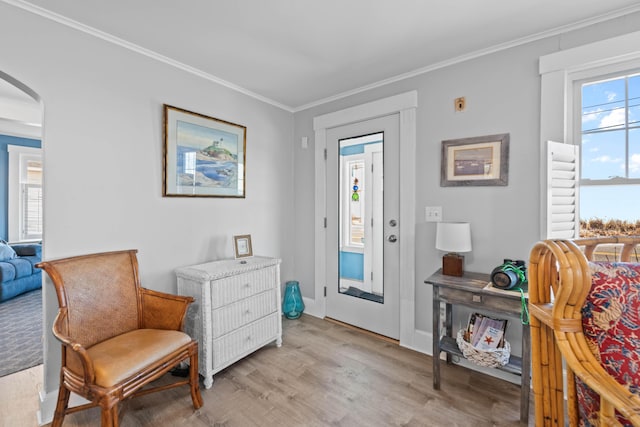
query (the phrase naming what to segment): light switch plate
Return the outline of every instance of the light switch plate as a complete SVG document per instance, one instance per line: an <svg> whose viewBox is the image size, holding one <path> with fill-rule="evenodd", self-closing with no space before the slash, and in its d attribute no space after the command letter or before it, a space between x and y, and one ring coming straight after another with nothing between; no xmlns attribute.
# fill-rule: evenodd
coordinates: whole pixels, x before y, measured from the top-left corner
<svg viewBox="0 0 640 427"><path fill-rule="evenodd" d="M425 221L428 222L441 222L442 220L442 209L441 205L436 207L425 207Z"/></svg>

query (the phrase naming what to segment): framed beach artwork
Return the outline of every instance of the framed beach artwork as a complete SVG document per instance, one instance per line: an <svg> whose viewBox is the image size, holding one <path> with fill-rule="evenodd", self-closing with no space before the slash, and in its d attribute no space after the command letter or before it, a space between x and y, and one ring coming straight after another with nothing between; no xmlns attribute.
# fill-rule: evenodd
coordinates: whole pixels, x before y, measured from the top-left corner
<svg viewBox="0 0 640 427"><path fill-rule="evenodd" d="M164 153L163 176L163 196L172 197L222 197L245 198L245 188L246 127L164 104Z"/></svg>
<svg viewBox="0 0 640 427"><path fill-rule="evenodd" d="M485 136L442 141L441 170L441 187L456 186L508 186L509 134L497 134Z"/></svg>

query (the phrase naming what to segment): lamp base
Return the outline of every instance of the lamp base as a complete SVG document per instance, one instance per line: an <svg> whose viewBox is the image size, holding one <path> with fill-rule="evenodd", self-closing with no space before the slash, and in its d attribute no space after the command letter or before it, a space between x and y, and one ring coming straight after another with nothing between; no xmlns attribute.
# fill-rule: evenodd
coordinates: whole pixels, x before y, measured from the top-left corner
<svg viewBox="0 0 640 427"><path fill-rule="evenodd" d="M463 274L463 268L464 256L454 253L450 253L443 256L442 274L447 275L461 277Z"/></svg>

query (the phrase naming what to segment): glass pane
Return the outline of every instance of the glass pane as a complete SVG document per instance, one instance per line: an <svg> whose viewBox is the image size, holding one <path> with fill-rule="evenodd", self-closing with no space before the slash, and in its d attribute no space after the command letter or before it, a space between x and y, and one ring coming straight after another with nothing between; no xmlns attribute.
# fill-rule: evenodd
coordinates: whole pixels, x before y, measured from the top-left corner
<svg viewBox="0 0 640 427"><path fill-rule="evenodd" d="M625 142L625 130L588 134L582 136L582 150L581 175L582 179L610 179L614 177L625 177L625 161L626 157Z"/></svg>
<svg viewBox="0 0 640 427"><path fill-rule="evenodd" d="M640 127L640 74L628 78L628 94L629 98L628 101L629 115L628 119L629 123L629 127Z"/></svg>
<svg viewBox="0 0 640 427"><path fill-rule="evenodd" d="M23 238L27 239L38 238L42 237L42 189L41 185L34 185L28 184L24 186L24 216L23 220L24 224L24 233Z"/></svg>
<svg viewBox="0 0 640 427"><path fill-rule="evenodd" d="M640 178L640 128L638 128L629 130L629 178Z"/></svg>
<svg viewBox="0 0 640 427"><path fill-rule="evenodd" d="M351 194L351 199L349 203L349 210L348 214L350 219L347 225L349 227L348 234L348 245L359 247L364 247L364 222L366 214L364 209L365 201L365 183L364 170L365 164L364 160L348 161L348 167L349 179L343 184L347 186L344 190L346 194Z"/></svg>
<svg viewBox="0 0 640 427"><path fill-rule="evenodd" d="M583 85L582 90L582 131L586 132L595 130L614 129L624 126L625 122L625 82L624 78L601 82L597 82Z"/></svg>
<svg viewBox="0 0 640 427"><path fill-rule="evenodd" d="M613 219L632 221L637 221L639 212L633 203L621 203L621 201L628 200L638 200L640 197L640 185L626 185L622 186L612 185L602 185L600 186L582 186L580 189L580 216L581 220L599 219L606 221Z"/></svg>
<svg viewBox="0 0 640 427"><path fill-rule="evenodd" d="M339 165L339 239L340 245L338 258L339 284L339 293L365 299L383 304L384 297L381 285L377 287L375 281L383 278L374 278L371 269L372 259L372 250L375 242L371 235L373 214L370 210L374 200L370 195L376 190L371 171L372 157L372 147L381 146L382 134L376 134L340 140L339 154L340 158Z"/></svg>

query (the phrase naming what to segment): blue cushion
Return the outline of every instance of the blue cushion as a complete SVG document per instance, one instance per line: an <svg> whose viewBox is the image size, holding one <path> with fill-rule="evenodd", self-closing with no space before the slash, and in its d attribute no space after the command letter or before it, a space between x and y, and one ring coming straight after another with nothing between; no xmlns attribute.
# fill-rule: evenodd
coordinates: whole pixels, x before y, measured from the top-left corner
<svg viewBox="0 0 640 427"><path fill-rule="evenodd" d="M4 261L16 258L17 256L16 252L15 251L12 247L7 244L3 242L0 242L0 261Z"/></svg>
<svg viewBox="0 0 640 427"><path fill-rule="evenodd" d="M30 261L26 259L22 258L16 258L11 260L5 261L14 266L16 272L15 274L15 278L18 279L23 277L32 275L34 271L33 272L33 267Z"/></svg>
<svg viewBox="0 0 640 427"><path fill-rule="evenodd" d="M16 270L14 266L8 262L0 262L0 283L11 281L15 279L16 277Z"/></svg>
<svg viewBox="0 0 640 427"><path fill-rule="evenodd" d="M3 283L0 287L0 302L17 296L29 291L40 288L42 282L40 269L35 269L37 270L33 275Z"/></svg>

